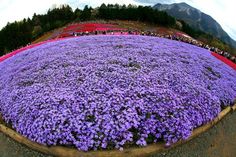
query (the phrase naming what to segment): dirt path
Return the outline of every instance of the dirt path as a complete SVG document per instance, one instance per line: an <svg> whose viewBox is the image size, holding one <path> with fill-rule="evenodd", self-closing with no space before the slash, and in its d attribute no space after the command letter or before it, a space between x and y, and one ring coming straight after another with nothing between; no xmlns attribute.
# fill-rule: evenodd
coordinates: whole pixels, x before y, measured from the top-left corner
<svg viewBox="0 0 236 157"><path fill-rule="evenodd" d="M235 157L236 155L236 111L227 116L215 126L205 133L194 139L181 146L179 146L170 150L153 155L152 157ZM17 143L11 139L0 133L0 157L50 157L50 156L39 153Z"/></svg>

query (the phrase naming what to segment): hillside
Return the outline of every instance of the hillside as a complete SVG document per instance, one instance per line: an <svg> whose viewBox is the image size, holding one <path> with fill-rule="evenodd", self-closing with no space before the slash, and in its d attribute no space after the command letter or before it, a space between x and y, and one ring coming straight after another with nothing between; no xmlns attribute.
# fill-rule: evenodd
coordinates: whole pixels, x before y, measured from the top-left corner
<svg viewBox="0 0 236 157"><path fill-rule="evenodd" d="M165 12L156 10L151 7L143 6L136 6L128 5L130 6L113 5L111 4L107 5L103 4L97 8L93 8L85 6L83 10L78 9L74 10L68 5L64 5L59 8L49 9L47 13L42 15L34 14L32 18L25 19L21 21L16 21L12 23L8 23L0 32L0 56L25 46L31 43L35 43L46 40L60 37L64 37L73 35L73 31L67 33L64 29L69 25L74 23L76 24L91 21L96 23L98 21L103 21L103 23L112 23L114 22L127 30L149 31L160 34L171 34L174 32L181 32L187 34L192 37L204 43L221 49L222 50L227 51L233 53L234 51L231 47L227 45L217 38L216 36L207 34L196 30L187 24L183 21L178 21L173 17L169 15Z"/></svg>
<svg viewBox="0 0 236 157"><path fill-rule="evenodd" d="M155 32L161 35L174 34L178 33L180 34L187 35L187 34L179 30L173 28L169 28L161 26L154 25L143 22L133 21L115 20L103 21L105 20L98 20L94 21L90 21L84 22L80 25L83 25L94 23L101 24L108 24L113 25L118 28L124 29L125 31L132 30L137 30L147 32ZM32 42L32 43L36 43L41 42L47 40L63 37L70 36L72 36L73 29L70 33L66 30L70 27L72 26L70 25L79 25L81 24L79 23L72 23L67 25L66 26L55 29L44 34ZM86 31L86 29L82 30L81 29L81 27L79 27L74 29L74 31Z"/></svg>
<svg viewBox="0 0 236 157"><path fill-rule="evenodd" d="M210 34L220 39L226 43L236 48L236 41L233 40L223 29L217 21L212 18L212 17L189 5L185 3L162 4L161 4L159 3L152 7L155 9L157 9L160 11L165 11L170 15L176 18L184 21L191 26L196 29L198 29L205 32Z"/></svg>

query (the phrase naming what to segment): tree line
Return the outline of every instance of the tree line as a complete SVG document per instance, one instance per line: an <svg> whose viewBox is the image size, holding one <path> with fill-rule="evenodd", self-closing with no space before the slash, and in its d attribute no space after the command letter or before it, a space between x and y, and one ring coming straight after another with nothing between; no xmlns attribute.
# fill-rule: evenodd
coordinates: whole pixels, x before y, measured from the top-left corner
<svg viewBox="0 0 236 157"><path fill-rule="evenodd" d="M109 20L128 20L146 22L150 24L160 25L165 27L178 28L176 25L176 19L170 16L165 12L155 10L151 7L144 6L122 5L114 4L116 5L109 4L107 5L103 4L97 8L92 8L86 5L83 10L78 9L78 8L73 11L69 5L62 5L58 8L54 7L54 8L48 10L46 14L40 15L34 14L32 18L24 19L21 21L16 21L12 23L8 23L0 32L0 56L1 56L11 51L27 44L33 41L45 33L49 31L63 26L69 23L77 21L84 21L100 19ZM195 30L181 20L182 26L181 30L192 36L196 38L212 39L212 41L215 41L215 38L200 31ZM216 43L224 48L226 46L220 41Z"/></svg>
<svg viewBox="0 0 236 157"><path fill-rule="evenodd" d="M99 12L98 17L102 19L111 20L115 19L122 20L129 20L147 22L153 24L158 24L164 26L174 26L176 22L174 18L170 16L165 12L154 10L153 8L145 6L138 6L138 7L130 5L126 6L125 5L121 6L117 4L115 5L110 4L106 6L107 5L103 4L99 7L98 12Z"/></svg>
<svg viewBox="0 0 236 157"><path fill-rule="evenodd" d="M75 16L73 11L70 6L66 5L63 5L58 8L49 9L46 14L42 15L40 15L34 14L32 18L24 19L21 21L16 21L12 23L8 23L0 32L0 55L2 55L8 52L25 45L31 42L46 32L62 26L74 20Z"/></svg>

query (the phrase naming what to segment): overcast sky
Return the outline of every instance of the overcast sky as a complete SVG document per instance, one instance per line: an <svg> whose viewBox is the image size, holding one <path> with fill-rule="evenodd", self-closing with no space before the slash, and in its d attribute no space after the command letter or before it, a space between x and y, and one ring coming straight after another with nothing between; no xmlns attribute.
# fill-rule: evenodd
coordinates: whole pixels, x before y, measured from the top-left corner
<svg viewBox="0 0 236 157"><path fill-rule="evenodd" d="M111 0L55 0L0 0L0 29L8 23L6 22L13 22L16 20L22 20L23 18L32 17L33 13L41 14L44 13L55 4L59 5L62 4L69 4L74 10L76 7L83 8L87 4L93 7L101 6L101 2L106 4L109 3L116 4L114 3L125 4L148 5L153 5L159 2L164 3L185 2L207 14L211 16L217 21L218 21L223 28L232 38L236 40L236 21L234 16L236 16L236 9L235 7L236 1L232 0Z"/></svg>

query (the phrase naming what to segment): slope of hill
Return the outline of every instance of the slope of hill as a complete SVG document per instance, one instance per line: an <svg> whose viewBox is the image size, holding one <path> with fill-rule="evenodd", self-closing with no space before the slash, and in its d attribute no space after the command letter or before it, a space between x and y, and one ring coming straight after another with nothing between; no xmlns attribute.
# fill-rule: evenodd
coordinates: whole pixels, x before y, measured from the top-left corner
<svg viewBox="0 0 236 157"><path fill-rule="evenodd" d="M236 50L233 49L227 45L223 43L219 40L215 38L215 34L211 35L205 33L194 29L184 22L176 21L174 17L170 16L165 12L156 10L151 7L143 6L132 6L108 5L102 4L99 8L90 8L86 7L82 10L77 9L73 11L70 6L66 5L61 8L57 8L50 10L45 14L41 15L35 15L30 19L25 19L21 21L10 23L1 30L0 31L0 56L33 42L33 43L58 37L59 34L64 37L73 34L73 32L65 32L63 27L70 23L74 23L90 21L104 20L106 21L110 20L133 21L129 25L121 24L125 28L129 30L135 29L136 30L144 31L146 30L154 32L161 33L163 29L168 33L165 34L171 34L173 29L178 29L178 31L182 31L196 39L205 43L212 46L220 48L222 50L230 52L236 54ZM130 25L134 21L143 22L142 26L136 25ZM66 16L58 16L62 14ZM152 27L150 30L150 24ZM120 25L119 22L116 24ZM56 29L56 31L52 30ZM160 29L158 28L163 27Z"/></svg>
<svg viewBox="0 0 236 157"><path fill-rule="evenodd" d="M71 23L63 27L61 27L46 33L41 36L32 42L33 44L47 40L58 38L62 38L63 36L64 35L73 36L72 33L73 31L76 32L76 31L80 32L80 31L84 32L88 29L83 29L84 26L82 25L89 25L93 23L102 24L108 24L125 31L132 30L137 30L147 32L156 32L161 35L174 34L181 34L186 36L187 34L179 30L162 26L158 26L150 24L143 22L137 21L133 21L115 20L111 20L107 21L101 20L98 20L94 21L89 21L81 23ZM81 25L80 27L76 27L72 32L67 33L67 29L71 27L71 25Z"/></svg>
<svg viewBox="0 0 236 157"><path fill-rule="evenodd" d="M184 21L196 29L198 29L205 32L217 37L226 43L236 48L236 41L235 41L232 39L230 37L222 28L218 22L216 21L210 16L191 6L185 3L162 4L161 4L159 3L153 6L153 8L161 11L165 11L170 15L175 17L176 18Z"/></svg>

